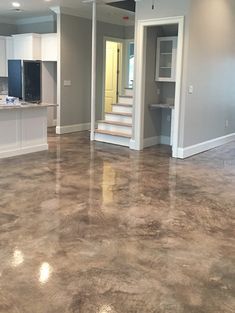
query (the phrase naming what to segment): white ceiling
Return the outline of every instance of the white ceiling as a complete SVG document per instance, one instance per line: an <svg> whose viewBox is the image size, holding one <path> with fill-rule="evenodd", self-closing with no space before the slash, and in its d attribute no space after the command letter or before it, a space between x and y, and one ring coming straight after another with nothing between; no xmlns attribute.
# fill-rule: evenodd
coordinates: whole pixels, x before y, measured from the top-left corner
<svg viewBox="0 0 235 313"><path fill-rule="evenodd" d="M26 18L30 18L38 16L46 16L52 14L51 7L55 7L59 6L62 8L62 12L79 16L91 18L91 3L86 3L82 0L20 0L0 0L0 20L4 19L9 21L13 23ZM106 22L110 22L114 24L127 25L134 25L134 14L130 12L108 6L104 3L113 2L117 0L98 0L97 13L98 19ZM16 12L13 7L12 4L13 1L18 1L21 5L21 12ZM124 20L123 17L128 16L130 20Z"/></svg>

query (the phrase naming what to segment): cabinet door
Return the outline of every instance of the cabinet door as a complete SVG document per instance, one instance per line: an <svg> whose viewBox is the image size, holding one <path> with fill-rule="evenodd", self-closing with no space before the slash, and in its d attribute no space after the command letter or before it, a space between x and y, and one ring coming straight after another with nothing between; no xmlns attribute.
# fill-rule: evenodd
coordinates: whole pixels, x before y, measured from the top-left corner
<svg viewBox="0 0 235 313"><path fill-rule="evenodd" d="M157 43L157 52L156 71L156 81L175 81L176 64L177 42L177 37L165 37L161 38L158 38Z"/></svg>
<svg viewBox="0 0 235 313"><path fill-rule="evenodd" d="M32 50L32 36L30 35L16 35L14 36L13 37L13 45L14 55L14 59L25 60L32 60L33 55Z"/></svg>
<svg viewBox="0 0 235 313"><path fill-rule="evenodd" d="M22 34L18 35L14 35L13 37L13 41L14 59L27 60L40 60L41 58L41 36L38 34Z"/></svg>
<svg viewBox="0 0 235 313"><path fill-rule="evenodd" d="M51 33L53 34L43 34L41 37L41 51L42 61L57 61L57 34L55 33Z"/></svg>
<svg viewBox="0 0 235 313"><path fill-rule="evenodd" d="M8 77L8 60L14 59L13 46L13 38L11 37L6 37L6 74Z"/></svg>
<svg viewBox="0 0 235 313"><path fill-rule="evenodd" d="M0 55L0 77L5 77L7 76L6 67L6 39L4 37L0 37L0 52L1 50Z"/></svg>

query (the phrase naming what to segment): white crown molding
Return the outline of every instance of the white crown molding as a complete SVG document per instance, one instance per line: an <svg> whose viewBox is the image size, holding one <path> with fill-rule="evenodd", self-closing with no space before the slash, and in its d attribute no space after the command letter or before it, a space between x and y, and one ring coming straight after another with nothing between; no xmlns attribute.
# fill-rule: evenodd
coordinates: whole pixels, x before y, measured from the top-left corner
<svg viewBox="0 0 235 313"><path fill-rule="evenodd" d="M53 6L55 7L50 7L50 10L57 14L60 14L61 12L61 8L58 6Z"/></svg>

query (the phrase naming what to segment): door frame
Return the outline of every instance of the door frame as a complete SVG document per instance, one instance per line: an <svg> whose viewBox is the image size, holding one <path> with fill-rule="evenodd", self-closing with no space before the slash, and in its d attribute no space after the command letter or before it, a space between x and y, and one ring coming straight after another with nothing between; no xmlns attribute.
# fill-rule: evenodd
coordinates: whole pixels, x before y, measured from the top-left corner
<svg viewBox="0 0 235 313"><path fill-rule="evenodd" d="M121 56L121 72L122 77L121 78L121 82L120 91L124 90L123 89L124 75L124 67L123 56L124 50L125 40L124 40L120 38L116 38L104 36L103 41L103 66L102 85L102 119L104 118L105 112L105 85L106 67L106 42L109 41L118 43L122 44L122 50L120 54Z"/></svg>
<svg viewBox="0 0 235 313"><path fill-rule="evenodd" d="M165 25L178 24L178 37L177 60L176 75L175 98L175 104L174 115L172 155L176 159L179 155L179 140L180 122L181 108L182 110L181 101L182 75L183 69L183 58L184 36L184 16L177 17L160 18L147 20L138 20L136 27L135 50L135 72L134 101L135 105L134 110L134 124L132 138L130 144L130 148L136 150L142 150L144 147L144 108L145 86L146 53L146 49L147 27Z"/></svg>
<svg viewBox="0 0 235 313"><path fill-rule="evenodd" d="M129 46L132 42L133 43L135 44L135 40L134 38L132 39L125 39L124 54L124 62L125 80L124 80L126 87L128 87L129 79L129 62L128 64L129 58L128 60L129 54Z"/></svg>

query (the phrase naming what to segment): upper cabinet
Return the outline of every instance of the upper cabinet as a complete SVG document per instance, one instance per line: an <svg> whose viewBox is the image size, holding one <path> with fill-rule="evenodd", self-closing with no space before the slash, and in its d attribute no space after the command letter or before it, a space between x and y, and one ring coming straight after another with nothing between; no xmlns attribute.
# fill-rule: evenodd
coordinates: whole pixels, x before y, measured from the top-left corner
<svg viewBox="0 0 235 313"><path fill-rule="evenodd" d="M28 34L23 34L8 36L0 36L0 77L8 77L8 59L30 60L57 61L57 33L43 34L36 34L30 33Z"/></svg>
<svg viewBox="0 0 235 313"><path fill-rule="evenodd" d="M175 82L176 72L177 49L177 37L161 37L157 39L156 70L156 81L165 82Z"/></svg>
<svg viewBox="0 0 235 313"><path fill-rule="evenodd" d="M30 33L28 34L21 34L12 36L13 40L13 59L30 60L54 61L57 61L57 33L45 34L36 34Z"/></svg>
<svg viewBox="0 0 235 313"><path fill-rule="evenodd" d="M13 35L13 49L14 59L29 60L40 60L41 58L41 35L39 34L32 34L31 33L27 34Z"/></svg>
<svg viewBox="0 0 235 313"><path fill-rule="evenodd" d="M5 37L0 37L0 52L1 50L0 57L0 77L5 77L7 76L6 71L6 41Z"/></svg>
<svg viewBox="0 0 235 313"><path fill-rule="evenodd" d="M7 77L8 75L8 59L14 58L13 57L13 50L12 41L12 37L0 36L0 77Z"/></svg>
<svg viewBox="0 0 235 313"><path fill-rule="evenodd" d="M45 34L41 35L41 60L44 61L57 61L57 35L56 33L53 33L49 34Z"/></svg>

